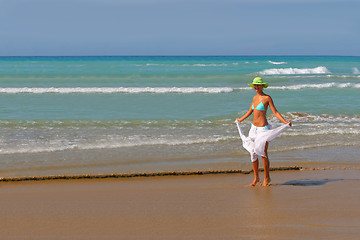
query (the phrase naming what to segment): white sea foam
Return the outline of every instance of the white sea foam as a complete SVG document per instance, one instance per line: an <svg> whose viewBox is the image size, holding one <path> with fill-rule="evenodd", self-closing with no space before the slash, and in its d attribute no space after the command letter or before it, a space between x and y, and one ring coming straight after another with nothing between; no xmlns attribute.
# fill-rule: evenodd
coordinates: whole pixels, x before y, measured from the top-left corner
<svg viewBox="0 0 360 240"><path fill-rule="evenodd" d="M351 83L344 83L342 84L338 84L339 88L344 88L352 86L351 85Z"/></svg>
<svg viewBox="0 0 360 240"><path fill-rule="evenodd" d="M185 94L194 93L209 93L213 94L220 93L232 92L234 88L226 87L168 87L170 88L162 87L128 87L130 88L124 87L111 88L107 87L79 88L81 87L73 88L56 88L52 87L48 88L0 88L0 93L13 94L23 93L36 94L55 93L60 94L85 93L100 93L104 94L119 93L127 93L131 94L144 93L181 93Z"/></svg>
<svg viewBox="0 0 360 240"><path fill-rule="evenodd" d="M286 114L288 118L295 122L299 122L302 124L309 123L310 125L308 126L315 126L319 127L323 126L324 123L334 124L335 123L340 124L338 123L351 124L352 126L356 126L356 124L360 125L360 116L335 116L323 114L324 115L315 115L306 113L302 113L292 112L293 113L288 113ZM274 115L273 118L275 118Z"/></svg>
<svg viewBox="0 0 360 240"><path fill-rule="evenodd" d="M143 137L137 136L131 136L126 141L122 141L118 139L108 140L103 139L101 142L88 143L84 143L62 144L61 140L57 142L52 140L53 145L48 145L39 143L23 145L0 149L0 154L7 154L30 153L55 152L73 150L85 150L108 149L114 149L135 147L164 145L165 146L174 146L185 145L200 144L215 143L228 140L233 140L238 138L231 136L216 136L204 138L205 137L199 137L191 139L188 138L184 139L168 139L164 138L156 139L148 139ZM67 143L67 140L63 141Z"/></svg>
<svg viewBox="0 0 360 240"><path fill-rule="evenodd" d="M165 64L155 64L150 63L146 64L146 66L162 66ZM138 64L138 66L142 66L140 65Z"/></svg>
<svg viewBox="0 0 360 240"><path fill-rule="evenodd" d="M297 136L295 137L302 136L310 136L327 135L331 134L340 135L359 135L360 133L360 129L344 128L340 128L332 127L334 128L320 129L321 130L313 129L306 129L309 131L304 131L294 132L296 131L290 132L290 131L283 134L283 136Z"/></svg>
<svg viewBox="0 0 360 240"><path fill-rule="evenodd" d="M18 136L14 139L0 138L1 145L0 154L33 153L81 150L122 149L138 147L146 147L160 149L163 145L177 148L190 147L199 148L213 144L220 145L231 145L239 141L235 130L233 120L211 120L189 121L185 124L181 121L173 121L169 123L159 123L153 119L146 124L134 120L134 124L114 122L109 123L100 121L91 121L87 123L77 122L72 123L60 121L45 123L41 121L30 121L26 123L20 122L14 125L11 121L0 121L3 130L3 136ZM357 139L360 132L360 116L338 116L291 112L292 113L284 113L284 117L292 121L294 126L283 133L282 137L289 137L293 140L299 137L299 146L304 146L304 138L315 139L322 139L325 135L326 144L330 142L342 146L351 138L354 146L358 146L360 143ZM275 127L280 124L276 116L270 115L268 119ZM27 137L32 135L36 133L33 137ZM214 129L219 129L215 133Z"/></svg>
<svg viewBox="0 0 360 240"><path fill-rule="evenodd" d="M287 62L279 62L269 61L271 60L267 61L272 64L277 65L287 64Z"/></svg>
<svg viewBox="0 0 360 240"><path fill-rule="evenodd" d="M53 87L45 88L31 88L25 87L23 88L0 88L0 94L112 94L116 93L125 94L139 94L143 93L160 94L173 93L186 94L201 93L208 94L212 94L229 93L235 91L246 91L253 90L249 87L232 88L230 87L99 87L83 88L79 87L73 88L57 88ZM360 88L360 84L348 83L341 83L330 82L326 83L302 84L279 86L269 86L268 89L283 90L297 90L301 89L322 88L344 88L348 87L355 88Z"/></svg>
<svg viewBox="0 0 360 240"><path fill-rule="evenodd" d="M260 74L265 75L293 75L312 74L327 74L331 73L327 68L323 66L318 66L320 67L312 68L305 68L301 69L297 68L281 68L267 69L261 72L260 73Z"/></svg>
<svg viewBox="0 0 360 240"><path fill-rule="evenodd" d="M346 83L340 83L330 82L328 83L310 84L301 84L295 85L277 86L271 86L267 87L270 89L285 90L297 90L302 89L321 88L345 88L349 87L354 88L360 88L360 84Z"/></svg>
<svg viewBox="0 0 360 240"><path fill-rule="evenodd" d="M239 140L237 134L231 134L235 131L229 131L228 134L208 136L201 135L179 135L175 136L166 134L157 136L134 135L125 137L121 136L108 136L92 141L83 142L84 139L68 139L66 134L60 139L48 141L31 141L21 144L12 144L4 145L0 150L0 154L22 154L33 153L56 152L78 150L120 149L138 147L153 147L158 148L162 146L179 147L203 144L233 144ZM317 119L308 122L299 122L300 118L290 120L295 124L281 135L284 137L290 137L294 140L294 137L319 137L333 135L334 138L344 136L356 138L360 133L359 125L350 124L342 126L342 121L329 124L324 123L318 124L318 120L330 119L325 117L308 115L304 114L309 118L313 117ZM336 143L330 141L324 142L326 147L328 143L345 146L348 143L345 141L340 140ZM300 142L299 147L305 147L307 142ZM360 144L356 141L351 143L354 145ZM334 117L335 119L342 120L341 117ZM291 148L291 144L285 148ZM359 122L359 117L356 122Z"/></svg>
<svg viewBox="0 0 360 240"><path fill-rule="evenodd" d="M302 84L296 85L278 86L270 86L269 89L273 89L288 90L297 90L307 88L326 88L335 87L339 87L339 84L333 83L324 83L322 84Z"/></svg>

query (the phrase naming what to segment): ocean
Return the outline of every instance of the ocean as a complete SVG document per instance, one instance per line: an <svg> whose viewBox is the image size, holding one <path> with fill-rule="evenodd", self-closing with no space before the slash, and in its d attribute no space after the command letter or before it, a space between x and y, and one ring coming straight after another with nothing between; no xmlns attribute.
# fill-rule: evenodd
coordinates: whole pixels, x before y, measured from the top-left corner
<svg viewBox="0 0 360 240"><path fill-rule="evenodd" d="M257 75L270 85L264 92L272 97L276 107L285 119L292 121L293 126L272 142L269 148L270 160L273 165L301 165L313 163L324 166L335 163L351 166L359 165L360 129L360 57L322 56L233 56L179 57L0 57L0 177L41 176L149 172L236 169L251 169L250 156L242 147L234 120L248 111L255 91L247 85ZM272 114L270 108L267 115L270 123L275 127L281 124ZM245 133L250 129L251 117L242 123Z"/></svg>

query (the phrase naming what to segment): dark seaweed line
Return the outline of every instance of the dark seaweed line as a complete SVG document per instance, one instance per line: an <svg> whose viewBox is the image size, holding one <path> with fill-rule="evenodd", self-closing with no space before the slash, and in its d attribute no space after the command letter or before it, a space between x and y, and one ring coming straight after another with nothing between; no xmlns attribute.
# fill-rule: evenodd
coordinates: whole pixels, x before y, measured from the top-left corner
<svg viewBox="0 0 360 240"><path fill-rule="evenodd" d="M254 171L252 170L247 171L243 170L216 170L212 171L199 171L177 172L168 172L146 173L140 173L118 174L114 174L92 175L69 175L47 176L21 177L9 178L1 178L0 182L13 182L34 181L60 180L70 180L93 179L100 179L123 178L149 177L172 176L183 176L200 175L223 174L230 174L234 173L243 174L249 174ZM297 170L301 170L301 167L294 166L292 167L285 167L271 168L270 171L282 171ZM261 168L260 171L264 171Z"/></svg>

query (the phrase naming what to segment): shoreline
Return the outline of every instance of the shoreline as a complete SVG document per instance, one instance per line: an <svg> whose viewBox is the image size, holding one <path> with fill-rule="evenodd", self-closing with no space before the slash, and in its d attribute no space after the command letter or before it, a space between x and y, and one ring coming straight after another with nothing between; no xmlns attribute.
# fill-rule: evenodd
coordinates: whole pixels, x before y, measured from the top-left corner
<svg viewBox="0 0 360 240"><path fill-rule="evenodd" d="M112 151L107 152L101 151L83 151L65 152L61 152L24 155L1 156L1 160L2 166L0 170L0 179L11 179L56 176L91 176L114 175L138 175L143 176L144 174L155 175L158 173L169 173L173 174L179 172L205 172L228 171L239 170L246 173L252 169L251 163L248 154L244 155L240 152L236 152L228 155L190 156L178 156L166 155L158 158L157 156L144 158L140 153L130 157L122 152ZM269 151L271 168L300 166L305 169L310 168L341 168L345 167L360 168L360 162L357 160L360 153L359 147L329 147L319 148L315 147L312 149L289 151Z"/></svg>

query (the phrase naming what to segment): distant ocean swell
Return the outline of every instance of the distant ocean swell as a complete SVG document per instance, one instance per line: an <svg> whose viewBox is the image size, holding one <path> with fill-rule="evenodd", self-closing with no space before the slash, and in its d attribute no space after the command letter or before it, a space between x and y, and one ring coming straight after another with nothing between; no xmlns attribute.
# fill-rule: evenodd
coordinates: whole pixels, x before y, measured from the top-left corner
<svg viewBox="0 0 360 240"><path fill-rule="evenodd" d="M247 61L241 61L243 62L238 62L224 63L226 62L220 63L188 63L180 64L160 63L149 63L141 64L137 64L135 65L139 67L144 66L151 66L149 67L156 66L175 67L218 67L237 66L243 64L251 64L249 63L255 64L259 64L259 62L255 61L251 62ZM287 64L287 62L279 62L268 60L267 62L274 65L280 65Z"/></svg>
<svg viewBox="0 0 360 240"><path fill-rule="evenodd" d="M323 75L333 73L325 66L318 66L313 68L300 68L296 67L280 68L275 68L265 69L261 71L252 74L267 75ZM183 68L186 69L190 67L206 67L210 69L212 68L217 69L223 69L237 67L243 63L222 63L216 64L218 63L203 64L199 63L193 64L180 64L182 65L149 63L149 64L144 65L150 67L165 67L177 69L179 70ZM350 67L347 72L354 75L359 75L360 73L358 67ZM271 65L280 65L289 64L286 62L277 62L268 60ZM258 64L256 61L252 64ZM249 61L244 63L249 64ZM139 67L142 65L136 65Z"/></svg>
<svg viewBox="0 0 360 240"><path fill-rule="evenodd" d="M173 93L189 94L196 93L208 93L210 94L227 93L235 91L248 91L253 89L246 87L235 88L229 87L90 87L60 88L51 87L47 88L33 88L25 87L23 88L0 88L0 94L49 94L47 93L54 94L113 94L120 93L131 94L152 93L156 94ZM360 88L360 83L356 83L348 82L344 83L328 82L323 83L305 84L292 84L280 86L269 86L268 89L281 90L292 90L322 88L345 88L349 87L354 88Z"/></svg>

